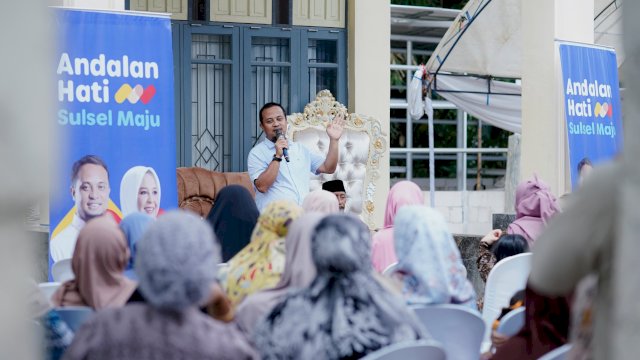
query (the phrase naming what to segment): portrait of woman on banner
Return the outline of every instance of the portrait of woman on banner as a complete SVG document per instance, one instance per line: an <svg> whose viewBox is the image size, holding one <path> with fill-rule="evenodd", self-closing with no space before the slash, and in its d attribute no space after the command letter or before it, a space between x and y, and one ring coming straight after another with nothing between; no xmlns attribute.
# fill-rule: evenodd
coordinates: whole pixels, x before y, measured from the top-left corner
<svg viewBox="0 0 640 360"><path fill-rule="evenodd" d="M144 166L134 166L125 173L121 181L120 188L120 206L124 217L135 212L139 212L147 214L155 218L164 211L160 210L161 194L160 179L153 168Z"/></svg>

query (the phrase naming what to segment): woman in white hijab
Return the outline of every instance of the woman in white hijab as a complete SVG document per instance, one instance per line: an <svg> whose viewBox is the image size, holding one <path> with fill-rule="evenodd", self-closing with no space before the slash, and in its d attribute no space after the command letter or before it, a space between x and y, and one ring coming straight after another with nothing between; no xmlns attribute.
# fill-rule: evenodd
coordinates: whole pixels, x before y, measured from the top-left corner
<svg viewBox="0 0 640 360"><path fill-rule="evenodd" d="M123 217L135 212L140 212L145 213L155 218L158 214L160 208L161 192L160 181L154 169L150 167L142 166L134 166L125 173L121 181L120 188L120 204Z"/></svg>

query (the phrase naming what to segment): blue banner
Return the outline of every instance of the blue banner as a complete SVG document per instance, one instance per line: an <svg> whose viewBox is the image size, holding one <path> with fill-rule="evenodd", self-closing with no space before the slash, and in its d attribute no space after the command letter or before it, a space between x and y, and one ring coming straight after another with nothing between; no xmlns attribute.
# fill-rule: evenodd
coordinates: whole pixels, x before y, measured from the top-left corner
<svg viewBox="0 0 640 360"><path fill-rule="evenodd" d="M594 46L560 43L559 46L564 96L565 115L567 128L569 150L571 182L574 189L588 173L594 165L613 158L622 148L622 110L619 93L618 71L615 50Z"/></svg>
<svg viewBox="0 0 640 360"><path fill-rule="evenodd" d="M57 111L53 119L59 127L59 140L55 148L58 160L50 197L50 252L52 263L71 257L79 230L93 217L109 214L117 221L132 212L143 212L155 217L167 209L177 207L173 60L170 18L115 13L68 10L56 10L57 28L60 36L54 69L56 76Z"/></svg>

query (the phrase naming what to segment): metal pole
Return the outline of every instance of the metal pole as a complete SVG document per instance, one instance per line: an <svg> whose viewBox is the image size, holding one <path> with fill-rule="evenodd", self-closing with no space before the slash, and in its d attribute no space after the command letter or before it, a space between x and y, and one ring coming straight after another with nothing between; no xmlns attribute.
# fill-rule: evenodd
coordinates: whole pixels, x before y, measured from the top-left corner
<svg viewBox="0 0 640 360"><path fill-rule="evenodd" d="M429 117L428 122L429 148L429 181L430 201L430 205L433 209L435 206L435 164L434 141L434 132L433 119Z"/></svg>
<svg viewBox="0 0 640 360"><path fill-rule="evenodd" d="M406 127L405 131L406 141L406 148L413 148L413 138L412 119L407 108L406 115ZM413 157L411 153L406 153L406 176L407 180L411 180L413 177ZM408 40L406 46L406 65L408 66L412 65L412 55L413 57L412 41ZM408 70L406 73L406 83L407 89L413 76L412 70ZM408 96L408 91L406 91L406 95ZM408 103L408 97L407 100Z"/></svg>
<svg viewBox="0 0 640 360"><path fill-rule="evenodd" d="M463 229L467 234L468 228L467 214L468 206L467 178L467 160L468 162L467 152L465 151L462 155L463 161L462 160L463 166L462 170L463 174L462 199L463 202L462 207L462 213ZM468 117L467 113L463 111L463 124L462 128L463 136L463 147L466 151L467 148L467 137Z"/></svg>
<svg viewBox="0 0 640 360"><path fill-rule="evenodd" d="M456 120L456 148L462 148L465 146L463 142L464 136L466 130L463 124L464 112L459 109L455 112L457 113ZM458 190L462 190L466 175L463 172L463 154L459 152L456 156L456 166L457 188Z"/></svg>
<svg viewBox="0 0 640 360"><path fill-rule="evenodd" d="M476 185L476 190L482 190L481 186L481 181L482 159L482 154L478 152L477 157L477 162ZM477 131L478 143L477 145L478 149L482 149L482 123L480 119L478 119L477 122Z"/></svg>

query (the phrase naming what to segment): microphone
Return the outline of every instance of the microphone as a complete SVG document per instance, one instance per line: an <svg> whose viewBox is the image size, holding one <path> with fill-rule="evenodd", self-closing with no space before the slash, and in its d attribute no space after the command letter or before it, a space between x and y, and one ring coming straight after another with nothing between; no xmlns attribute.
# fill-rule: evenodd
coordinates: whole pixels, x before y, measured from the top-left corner
<svg viewBox="0 0 640 360"><path fill-rule="evenodd" d="M285 135L284 135L280 129L277 129L275 133L276 139L278 140L281 138L286 139ZM290 162L290 160L288 152L288 148L284 147L286 148L283 148L283 154L286 161L286 162Z"/></svg>

